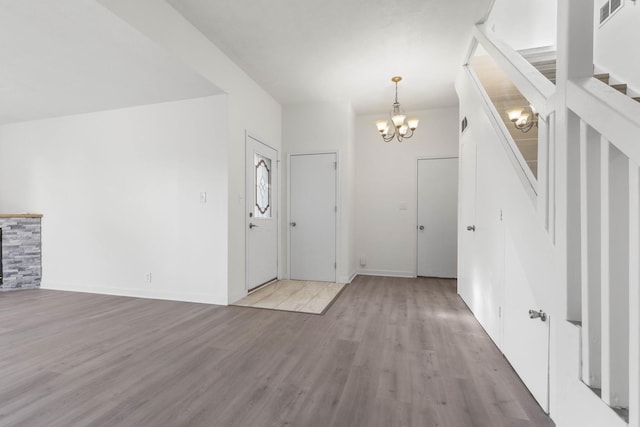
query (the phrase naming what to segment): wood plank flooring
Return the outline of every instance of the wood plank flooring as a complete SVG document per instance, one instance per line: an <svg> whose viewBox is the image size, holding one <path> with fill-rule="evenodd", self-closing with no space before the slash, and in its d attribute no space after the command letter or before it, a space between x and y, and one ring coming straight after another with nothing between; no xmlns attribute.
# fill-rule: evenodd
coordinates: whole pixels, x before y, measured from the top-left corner
<svg viewBox="0 0 640 427"><path fill-rule="evenodd" d="M455 281L432 279L403 279L359 276L340 296L324 316L288 312L42 290L0 293L0 426L305 426L454 426L553 426L455 292Z"/></svg>

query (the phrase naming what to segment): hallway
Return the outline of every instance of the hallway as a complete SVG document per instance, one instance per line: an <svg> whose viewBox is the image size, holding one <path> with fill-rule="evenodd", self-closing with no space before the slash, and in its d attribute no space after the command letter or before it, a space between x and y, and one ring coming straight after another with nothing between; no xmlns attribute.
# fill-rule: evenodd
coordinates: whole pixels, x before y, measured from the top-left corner
<svg viewBox="0 0 640 427"><path fill-rule="evenodd" d="M0 293L0 424L39 426L285 426L553 426L458 296L453 280L397 278L358 276L323 316L257 309L42 290Z"/></svg>

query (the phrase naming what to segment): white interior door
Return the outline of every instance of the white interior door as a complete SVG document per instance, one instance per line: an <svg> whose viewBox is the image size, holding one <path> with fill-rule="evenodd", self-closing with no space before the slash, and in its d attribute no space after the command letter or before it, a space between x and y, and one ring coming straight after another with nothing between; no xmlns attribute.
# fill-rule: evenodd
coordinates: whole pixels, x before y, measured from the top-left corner
<svg viewBox="0 0 640 427"><path fill-rule="evenodd" d="M473 290L473 285L470 278L473 277L473 258L475 237L475 233L471 230L467 230L467 227L475 227L476 199L476 163L477 159L476 144L471 140L468 135L463 135L461 143L459 165L460 165L459 182L458 241L458 293L473 307L476 299Z"/></svg>
<svg viewBox="0 0 640 427"><path fill-rule="evenodd" d="M292 155L290 159L290 221L289 225L290 235L290 279L336 282L336 184L337 158L335 153L328 154Z"/></svg>
<svg viewBox="0 0 640 427"><path fill-rule="evenodd" d="M439 159L427 159L418 161L418 260L417 276L452 278L457 277L457 228L458 184L458 158L441 158Z"/></svg>
<svg viewBox="0 0 640 427"><path fill-rule="evenodd" d="M505 239L505 269L504 292L503 327L503 341L502 350L505 355L534 397L545 411L549 413L549 355L550 319L530 318L529 310L539 310L533 290L534 284L529 282L513 242L507 231Z"/></svg>
<svg viewBox="0 0 640 427"><path fill-rule="evenodd" d="M277 152L249 135L246 136L246 218L245 222L246 230L246 289L250 290L265 283L277 278L278 265L277 254L277 189L278 185L277 174Z"/></svg>

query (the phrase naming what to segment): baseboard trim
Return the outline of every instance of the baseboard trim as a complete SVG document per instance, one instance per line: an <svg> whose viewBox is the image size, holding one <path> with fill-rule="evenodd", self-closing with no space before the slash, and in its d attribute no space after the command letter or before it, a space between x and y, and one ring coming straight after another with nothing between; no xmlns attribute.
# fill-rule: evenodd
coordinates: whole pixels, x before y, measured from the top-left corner
<svg viewBox="0 0 640 427"><path fill-rule="evenodd" d="M389 277L410 278L417 278L414 272L403 271L385 270L375 270L361 269L363 270L358 270L357 275L381 276Z"/></svg>
<svg viewBox="0 0 640 427"><path fill-rule="evenodd" d="M129 289L112 287L96 286L91 286L75 287L69 284L52 282L42 282L41 289L65 291L119 296L140 298L166 300L221 305L227 305L226 299L220 296L204 294L177 292L163 291L143 289Z"/></svg>

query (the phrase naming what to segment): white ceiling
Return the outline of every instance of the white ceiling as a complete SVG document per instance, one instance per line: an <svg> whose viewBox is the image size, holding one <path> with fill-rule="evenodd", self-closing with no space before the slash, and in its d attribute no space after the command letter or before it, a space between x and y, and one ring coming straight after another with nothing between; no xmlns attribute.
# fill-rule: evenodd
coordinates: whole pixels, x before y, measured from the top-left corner
<svg viewBox="0 0 640 427"><path fill-rule="evenodd" d="M396 74L405 78L399 85L399 99L406 110L458 105L453 83L469 46L473 24L482 20L488 12L490 0L167 0L214 43L282 104L345 100L351 101L357 113L375 113L388 110L393 102L393 84L389 79Z"/></svg>
<svg viewBox="0 0 640 427"><path fill-rule="evenodd" d="M222 93L219 89L161 49L96 2L84 0L31 0L27 1L0 0L0 124L28 120L191 98Z"/></svg>

